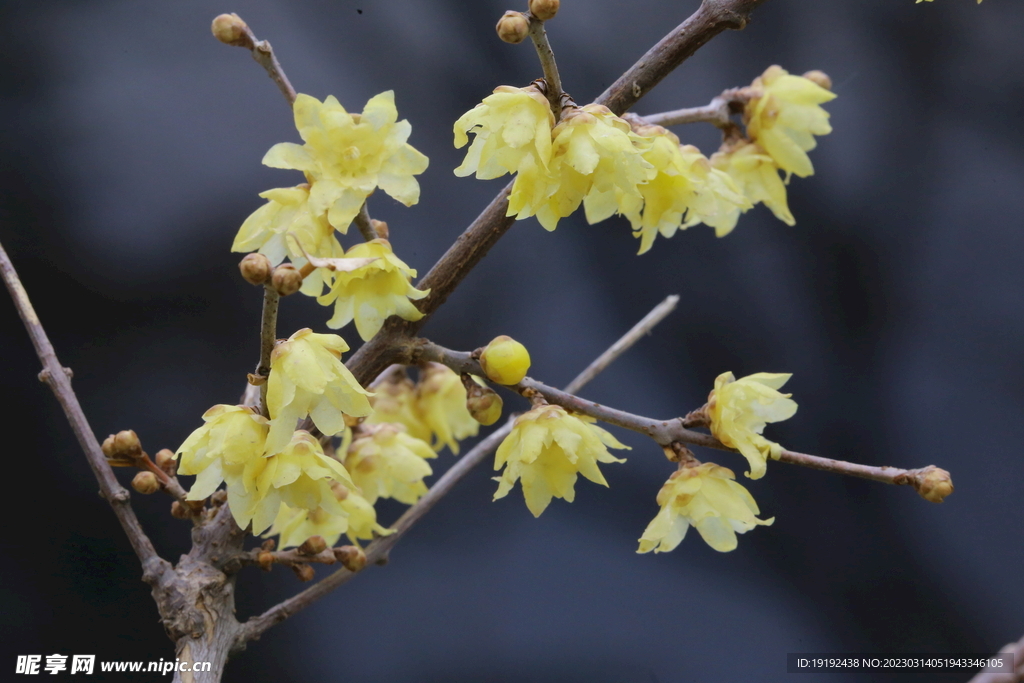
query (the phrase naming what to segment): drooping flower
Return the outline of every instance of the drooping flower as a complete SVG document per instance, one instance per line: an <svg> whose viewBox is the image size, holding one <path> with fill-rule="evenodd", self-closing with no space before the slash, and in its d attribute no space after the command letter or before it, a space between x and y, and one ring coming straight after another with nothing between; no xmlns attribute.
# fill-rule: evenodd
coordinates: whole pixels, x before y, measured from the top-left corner
<svg viewBox="0 0 1024 683"><path fill-rule="evenodd" d="M410 436L427 442L431 441L431 429L424 423L417 406L416 388L413 382L403 372L396 376L392 375L375 387L374 397L370 400L374 411L365 420L365 424L393 423L403 425Z"/></svg>
<svg viewBox="0 0 1024 683"><path fill-rule="evenodd" d="M344 466L336 460L325 455L318 440L306 431L297 430L284 448L278 453L246 461L240 480L228 481L228 501L233 515L240 528L244 528L252 521L252 534L258 535L271 526L280 511L281 504L312 511L320 508L334 516L347 515L330 487L335 481L351 489L355 486Z"/></svg>
<svg viewBox="0 0 1024 683"><path fill-rule="evenodd" d="M695 467L685 467L673 473L657 495L657 502L662 508L645 530L640 540L638 553L656 552L669 552L679 545L691 524L695 527L709 546L720 552L729 552L737 547L736 533L744 533L759 525L771 525L775 518L764 520L755 517L759 512L758 506L746 488L734 481L735 475L728 469L709 462Z"/></svg>
<svg viewBox="0 0 1024 683"><path fill-rule="evenodd" d="M420 189L414 176L423 172L428 166L427 158L407 143L412 128L407 120L397 121L393 90L370 98L360 115L349 114L332 95L321 102L310 96L299 93L293 105L296 126L305 144L279 143L270 148L262 162L270 167L303 171L311 183L309 199L311 211L317 215L326 214L331 225L344 233L368 196L378 187L403 204L410 206L418 202Z"/></svg>
<svg viewBox="0 0 1024 683"><path fill-rule="evenodd" d="M756 480L765 474L767 457L778 458L782 450L781 445L768 440L761 435L766 424L786 420L793 416L798 408L796 402L790 399L791 394L783 394L778 391L792 376L787 373L757 373L737 380L730 371L716 377L714 390L709 395L707 410L712 434L724 445L739 450L749 463L750 471L747 476Z"/></svg>
<svg viewBox="0 0 1024 683"><path fill-rule="evenodd" d="M393 532L377 524L375 510L359 493L346 487L337 481L331 484L332 491L339 502L344 514L337 514L337 510L330 512L321 507L311 510L296 508L283 504L271 528L263 537L280 535L279 547L284 548L298 546L314 535L322 536L329 547L336 544L342 533L346 533L353 543L358 543L357 539L371 540L375 535L386 536Z"/></svg>
<svg viewBox="0 0 1024 683"><path fill-rule="evenodd" d="M395 530L387 529L378 523L375 509L358 490L347 489L335 483L334 490L342 507L348 514L349 525L346 533L350 541L355 545L359 545L359 540L371 540L377 536L386 536L392 534Z"/></svg>
<svg viewBox="0 0 1024 683"><path fill-rule="evenodd" d="M454 455L459 453L459 441L478 434L480 423L473 419L466 406L467 392L459 375L446 366L430 362L422 371L417 389L417 405L424 424L432 431L433 437L432 447L438 452L446 445Z"/></svg>
<svg viewBox="0 0 1024 683"><path fill-rule="evenodd" d="M364 389L340 360L341 354L349 348L339 335L313 333L310 329L304 328L276 346L271 357L271 368L267 390L267 404L272 421L266 446L267 454L278 453L289 441L298 421L308 416L324 435L336 435L345 429L344 415L362 417L370 414L371 408L368 397L372 394Z"/></svg>
<svg viewBox="0 0 1024 683"><path fill-rule="evenodd" d="M416 502L428 490L422 479L432 474L432 470L426 459L437 457L435 451L424 441L410 436L398 425L389 424L369 425L362 426L362 434L356 437L349 448L345 463L367 502L371 505L375 504L378 498L391 498L410 505Z"/></svg>
<svg viewBox="0 0 1024 683"><path fill-rule="evenodd" d="M608 485L596 463L625 462L609 454L600 432L559 406L541 405L518 417L511 432L498 448L494 470L505 469L497 479L499 484L494 500L507 496L517 480L521 480L525 500L528 508L534 516L540 516L554 496L572 502L575 494L574 487L578 473L597 484Z"/></svg>
<svg viewBox="0 0 1024 683"><path fill-rule="evenodd" d="M203 415L204 425L193 431L176 452L175 457L179 458L178 474L198 475L188 494L188 500L203 500L214 492L222 481L240 481L245 464L263 457L270 421L246 406L214 405Z"/></svg>
<svg viewBox="0 0 1024 683"><path fill-rule="evenodd" d="M710 162L714 168L724 172L734 181L735 185L750 202L745 206L734 206L702 221L715 229L717 236L721 237L734 230L740 215L757 203L764 203L778 219L789 225L795 225L795 220L788 207L785 185L779 175L779 169L772 157L768 155L756 144L744 141L734 145L727 145L711 157Z"/></svg>
<svg viewBox="0 0 1024 683"><path fill-rule="evenodd" d="M326 324L334 330L343 327L354 319L358 333L364 341L374 337L389 316L396 315L406 320L413 321L421 319L423 315L411 302L428 296L429 292L416 289L411 283L411 278L416 277L416 271L410 268L393 253L390 243L384 239L375 239L354 246L345 253L346 258L376 258L370 264L349 272L339 272L335 274L327 292L318 297L318 302L324 306L335 305L334 315Z"/></svg>
<svg viewBox="0 0 1024 683"><path fill-rule="evenodd" d="M762 92L761 96L749 100L745 107L744 118L748 135L763 148L783 171L805 178L813 173L813 166L806 152L816 148L815 136L830 133L829 115L820 105L833 99L837 96L808 78L792 75L777 65L772 65L754 81L751 88Z"/></svg>

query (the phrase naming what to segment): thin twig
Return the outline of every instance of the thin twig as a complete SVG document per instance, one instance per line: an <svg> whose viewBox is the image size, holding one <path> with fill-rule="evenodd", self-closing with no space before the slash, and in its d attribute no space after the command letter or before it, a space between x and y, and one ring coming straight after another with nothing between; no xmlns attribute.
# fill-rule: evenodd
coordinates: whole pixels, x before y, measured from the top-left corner
<svg viewBox="0 0 1024 683"><path fill-rule="evenodd" d="M386 560L390 551L402 536L462 479L498 447L511 431L514 424L514 415L505 425L491 434L458 460L419 500L402 515L392 527L396 533L375 540L366 547L367 567ZM249 640L255 639L272 626L284 620L353 578L356 574L346 569L340 569L318 583L258 616L252 618L242 625L237 646L241 647ZM572 383L578 391L664 318L674 305L670 296L600 356ZM595 368L597 362L605 358L606 362ZM636 332L643 325L642 333Z"/></svg>
<svg viewBox="0 0 1024 683"><path fill-rule="evenodd" d="M129 492L119 484L85 416L70 382L71 370L61 366L51 343L5 250L0 244L0 273L12 297L43 367L39 378L49 386L59 402L99 484L101 494L111 506L142 565L144 571L143 580L150 584L155 582L171 566L159 557L131 507Z"/></svg>
<svg viewBox="0 0 1024 683"><path fill-rule="evenodd" d="M1013 656L1014 673L992 671L993 667L987 668L974 676L968 683L1022 683L1024 679L1024 636L1018 642L1006 644L993 658L998 658L998 655Z"/></svg>
<svg viewBox="0 0 1024 683"><path fill-rule="evenodd" d="M369 382L390 364L403 361L402 354L411 351L406 342L422 327L476 265L513 224L514 218L507 215L508 197L512 186L509 182L437 262L418 284L419 289L430 289L430 295L415 303L424 316L419 321L406 321L393 316L385 324L380 332L351 356L346 365L363 385ZM704 0L698 11L653 47L595 101L608 106L616 115L625 112L655 85L712 38L727 29L740 29L745 25L750 13L766 0Z"/></svg>
<svg viewBox="0 0 1024 683"><path fill-rule="evenodd" d="M628 332L596 359L564 389L569 393L576 393L600 373L621 354L631 347L641 338L647 334L670 313L674 310L679 300L679 295L670 295L653 309Z"/></svg>
<svg viewBox="0 0 1024 683"><path fill-rule="evenodd" d="M534 45L544 74L544 78L547 85L547 96L556 121L560 118L562 107L562 87L559 73L553 52L544 27L545 22L529 14L529 35Z"/></svg>
<svg viewBox="0 0 1024 683"><path fill-rule="evenodd" d="M277 338L277 324L280 296L271 284L265 284L261 323L261 349L260 360L255 374L264 380L260 386L260 409L264 417L270 417L266 399L268 384L266 380L269 376L271 365L271 357Z"/></svg>
<svg viewBox="0 0 1024 683"><path fill-rule="evenodd" d="M238 15L221 15L214 20L214 33L217 38L229 44L248 49L257 63L263 67L291 106L297 97L295 91L277 59L269 42L258 40L248 25ZM226 36L218 35L218 24L223 19L225 23Z"/></svg>
<svg viewBox="0 0 1024 683"><path fill-rule="evenodd" d="M731 118L732 114L740 113L747 102L760 95L760 91L749 86L727 89L705 106L681 109L648 115L625 114L625 117L632 122L666 127L678 125L702 122L710 123L721 129L730 129L736 125Z"/></svg>
<svg viewBox="0 0 1024 683"><path fill-rule="evenodd" d="M371 220L365 200L359 212L353 221L359 230L365 241L370 242L378 237L373 227Z"/></svg>

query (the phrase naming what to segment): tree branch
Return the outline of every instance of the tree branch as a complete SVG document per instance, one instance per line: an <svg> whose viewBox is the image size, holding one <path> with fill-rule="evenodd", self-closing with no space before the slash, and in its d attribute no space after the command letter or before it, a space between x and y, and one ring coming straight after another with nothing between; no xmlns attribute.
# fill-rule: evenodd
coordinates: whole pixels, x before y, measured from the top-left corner
<svg viewBox="0 0 1024 683"><path fill-rule="evenodd" d="M402 515L392 527L396 533L375 540L366 547L367 567L386 561L390 551L402 536L438 502L453 489L455 485L497 448L512 430L515 416L511 416L504 426L492 433L456 462L419 500ZM356 574L346 569L340 569L309 588L242 624L236 647L242 647L247 641L259 638L266 630L301 610L353 578ZM583 387L648 332L673 309L679 297L670 296L654 309L598 358L569 385L577 390Z"/></svg>
<svg viewBox="0 0 1024 683"><path fill-rule="evenodd" d="M268 379L271 367L271 356L274 349L277 337L277 321L280 299L280 295L272 285L268 283L264 285L264 297L261 320L261 349L260 360L255 374L263 380L259 387L260 395L260 409L263 416L269 418L269 411L266 400L268 387Z"/></svg>
<svg viewBox="0 0 1024 683"><path fill-rule="evenodd" d="M562 108L562 97L563 91L559 73L553 52L544 27L545 22L529 14L529 35L535 47L543 72L545 81L547 85L547 97L556 121L559 120Z"/></svg>
<svg viewBox="0 0 1024 683"><path fill-rule="evenodd" d="M58 400L100 486L100 493L111 506L143 567L143 581L155 585L163 573L170 569L170 564L159 557L131 507L129 492L119 484L87 420L71 385L72 370L61 366L51 343L5 250L0 244L0 273L24 324L43 368L38 377L49 386Z"/></svg>
<svg viewBox="0 0 1024 683"><path fill-rule="evenodd" d="M377 335L352 355L346 365L364 386L392 363L401 362L410 349L404 342L418 331L490 249L513 224L514 218L506 215L511 186L510 182L445 253L418 284L420 289L431 289L431 295L415 303L425 316L417 322L405 321L392 316ZM655 45L604 93L595 102L608 106L615 113L622 114L674 69L715 36L727 29L742 29L750 13L766 0L704 0L697 12Z"/></svg>
<svg viewBox="0 0 1024 683"><path fill-rule="evenodd" d="M236 14L223 14L214 19L212 27L214 36L219 40L227 44L244 48L250 50L254 60L263 67L282 93L289 104L293 104L296 98L296 93L277 59L269 42L258 40L248 25Z"/></svg>
<svg viewBox="0 0 1024 683"><path fill-rule="evenodd" d="M365 200L359 212L353 222L355 223L365 241L369 242L377 238L367 207Z"/></svg>
<svg viewBox="0 0 1024 683"><path fill-rule="evenodd" d="M744 105L751 99L757 96L759 92L747 86L727 90L718 95L707 105L700 107L686 108L649 115L624 114L624 118L631 122L667 127L678 125L702 122L710 123L721 129L729 129L736 125L731 118L732 114L741 112Z"/></svg>

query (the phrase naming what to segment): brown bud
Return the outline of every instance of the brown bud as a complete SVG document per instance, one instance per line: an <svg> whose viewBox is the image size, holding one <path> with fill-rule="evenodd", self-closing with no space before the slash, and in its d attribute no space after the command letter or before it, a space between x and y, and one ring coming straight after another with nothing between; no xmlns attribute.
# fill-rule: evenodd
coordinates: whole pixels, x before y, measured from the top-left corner
<svg viewBox="0 0 1024 683"><path fill-rule="evenodd" d="M121 457L136 458L142 455L142 450L140 441L134 430L123 430L114 436L113 447L114 457Z"/></svg>
<svg viewBox="0 0 1024 683"><path fill-rule="evenodd" d="M311 581L315 575L315 570L309 564L298 564L290 566L300 581L307 582Z"/></svg>
<svg viewBox="0 0 1024 683"><path fill-rule="evenodd" d="M211 26L212 34L220 41L229 45L252 48L252 40L246 23L236 14L222 14L214 18Z"/></svg>
<svg viewBox="0 0 1024 683"><path fill-rule="evenodd" d="M183 504L178 501L174 501L171 506L171 515L178 519L186 519L190 517L190 511Z"/></svg>
<svg viewBox="0 0 1024 683"><path fill-rule="evenodd" d="M342 563L345 568L354 573L358 572L366 566L367 560L366 556L363 550L359 547L350 545L334 548L334 553L337 560Z"/></svg>
<svg viewBox="0 0 1024 683"><path fill-rule="evenodd" d="M472 387L467 383L467 396L466 407L472 418L484 426L489 426L493 424L502 416L503 402L500 396L490 387L482 387L471 380Z"/></svg>
<svg viewBox="0 0 1024 683"><path fill-rule="evenodd" d="M155 474L148 471L141 471L136 474L131 483L132 488L138 492L146 495L154 493L160 490L160 484Z"/></svg>
<svg viewBox="0 0 1024 683"><path fill-rule="evenodd" d="M813 70L805 73L803 77L813 82L819 86L827 90L832 90L832 82L829 76L820 70Z"/></svg>
<svg viewBox="0 0 1024 683"><path fill-rule="evenodd" d="M271 280L273 288L282 296L288 296L295 293L301 288L303 279L301 273L293 266L289 264L284 264L274 269Z"/></svg>
<svg viewBox="0 0 1024 683"><path fill-rule="evenodd" d="M918 493L925 499L934 503L940 503L954 491L950 472L934 466L928 466L918 471L914 477L913 484Z"/></svg>
<svg viewBox="0 0 1024 683"><path fill-rule="evenodd" d="M185 503L186 508L190 511L191 514L199 513L204 509L206 501L204 500L186 500Z"/></svg>
<svg viewBox="0 0 1024 683"><path fill-rule="evenodd" d="M227 502L228 495L226 490L221 489L214 492L210 497L210 501L213 506L217 507L221 506Z"/></svg>
<svg viewBox="0 0 1024 683"><path fill-rule="evenodd" d="M174 452L168 449L162 449L156 453L154 460L155 464L162 470L173 477L176 470L176 460Z"/></svg>
<svg viewBox="0 0 1024 683"><path fill-rule="evenodd" d="M272 553L264 550L257 554L257 562L260 568L264 571L270 571L273 565L273 557Z"/></svg>
<svg viewBox="0 0 1024 683"><path fill-rule="evenodd" d="M389 228L386 222L375 219L371 219L371 225L377 237L385 240L389 239Z"/></svg>
<svg viewBox="0 0 1024 683"><path fill-rule="evenodd" d="M271 538L264 541L261 545L261 550L268 552L274 551L276 547L276 543L275 539Z"/></svg>
<svg viewBox="0 0 1024 683"><path fill-rule="evenodd" d="M316 555L326 550L327 544L324 538L318 535L314 535L304 541L298 548L299 553L307 556Z"/></svg>
<svg viewBox="0 0 1024 683"><path fill-rule="evenodd" d="M239 269L243 278L251 284L258 285L266 283L271 276L273 268L270 261L265 255L257 253L249 253L239 262Z"/></svg>
<svg viewBox="0 0 1024 683"><path fill-rule="evenodd" d="M539 20L546 21L555 17L560 7L560 0L529 0L529 10L531 14Z"/></svg>
<svg viewBox="0 0 1024 683"><path fill-rule="evenodd" d="M106 458L111 459L115 457L114 442L115 437L112 433L104 440L101 446L101 450Z"/></svg>
<svg viewBox="0 0 1024 683"><path fill-rule="evenodd" d="M507 11L499 21L496 27L497 34L502 41L513 44L521 43L527 36L529 32L529 20L522 12Z"/></svg>

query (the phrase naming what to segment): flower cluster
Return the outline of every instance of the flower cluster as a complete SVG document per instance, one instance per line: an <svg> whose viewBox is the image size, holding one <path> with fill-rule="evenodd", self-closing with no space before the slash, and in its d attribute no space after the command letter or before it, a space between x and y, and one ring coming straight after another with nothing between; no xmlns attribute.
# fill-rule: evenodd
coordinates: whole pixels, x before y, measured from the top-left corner
<svg viewBox="0 0 1024 683"><path fill-rule="evenodd" d="M283 503L274 522L265 537L280 535L280 548L298 546L313 535L322 536L329 547L335 545L342 533L346 534L351 542L358 545L359 540L370 540L375 536L384 536L394 533L378 524L375 509L356 489L349 488L339 482L333 482L331 489L344 514L337 514L323 507L312 509L295 508Z"/></svg>
<svg viewBox="0 0 1024 683"><path fill-rule="evenodd" d="M364 425L348 449L345 464L368 503L372 505L380 498L391 498L411 506L428 490L422 479L433 474L427 459L435 458L436 454L425 441L410 436L400 425L390 424Z"/></svg>

